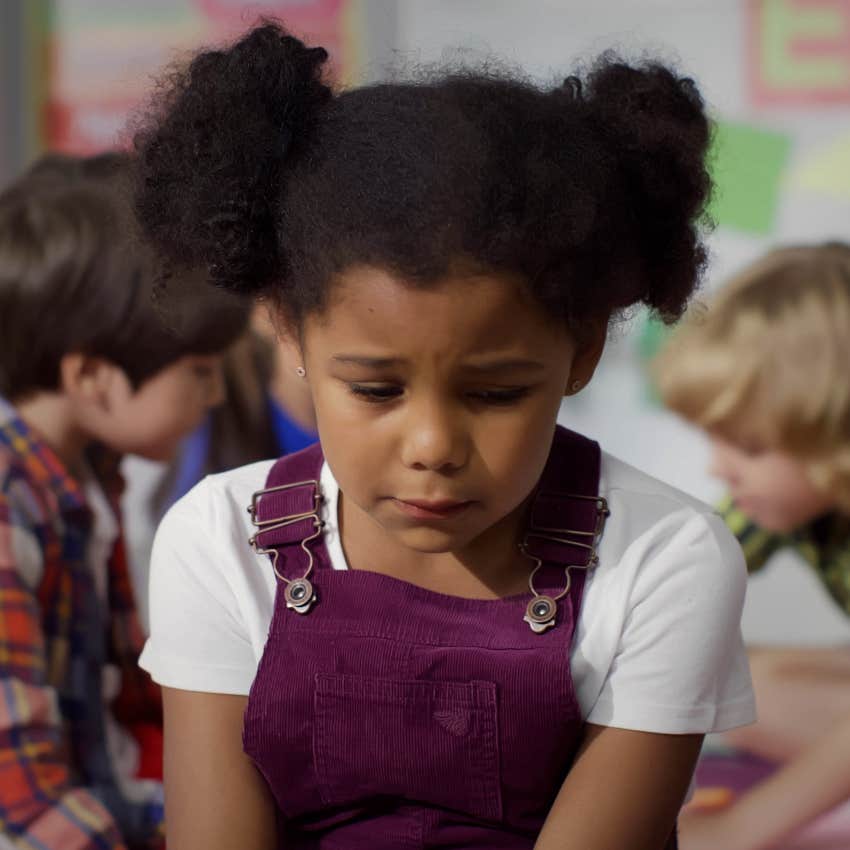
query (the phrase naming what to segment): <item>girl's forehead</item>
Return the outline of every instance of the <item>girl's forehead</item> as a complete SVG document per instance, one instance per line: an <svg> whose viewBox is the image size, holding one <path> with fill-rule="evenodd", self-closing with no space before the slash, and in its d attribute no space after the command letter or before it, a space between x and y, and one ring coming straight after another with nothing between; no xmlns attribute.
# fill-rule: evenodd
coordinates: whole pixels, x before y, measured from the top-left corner
<svg viewBox="0 0 850 850"><path fill-rule="evenodd" d="M559 321L553 321L543 308L531 295L524 281L514 276L497 274L452 274L424 283L406 278L386 270L368 266L358 266L339 276L334 283L326 307L316 320L327 329L366 330L380 334L397 332L420 333L425 329L437 335L462 333L473 336L484 334L521 335L527 331L537 334L544 328L549 335L564 334L566 325Z"/></svg>

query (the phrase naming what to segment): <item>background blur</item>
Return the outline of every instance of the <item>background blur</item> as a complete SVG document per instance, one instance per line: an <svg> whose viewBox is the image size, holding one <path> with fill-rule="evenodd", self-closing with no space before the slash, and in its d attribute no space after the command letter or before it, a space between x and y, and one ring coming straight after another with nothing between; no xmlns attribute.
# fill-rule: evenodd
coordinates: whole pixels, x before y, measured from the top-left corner
<svg viewBox="0 0 850 850"><path fill-rule="evenodd" d="M850 0L522 0L281 0L257 3L217 0L0 0L0 185L45 148L86 153L125 142L128 117L143 103L158 70L200 46L226 41L265 13L279 17L296 33L330 49L339 81L350 83L379 80L394 69L433 61L498 57L545 81L556 81L604 50L614 49L633 59L646 53L673 61L697 80L717 123L712 165L717 187L711 211L718 227L709 239L713 257L703 291L721 286L728 274L775 244L836 238L850 241ZM702 437L658 407L644 367L666 331L639 312L615 329L595 382L563 408L562 422L600 439L605 449L651 473L710 502L720 496L720 486L706 475L707 447ZM749 641L825 642L850 638L850 627L806 570L789 555L751 583L743 625Z"/></svg>

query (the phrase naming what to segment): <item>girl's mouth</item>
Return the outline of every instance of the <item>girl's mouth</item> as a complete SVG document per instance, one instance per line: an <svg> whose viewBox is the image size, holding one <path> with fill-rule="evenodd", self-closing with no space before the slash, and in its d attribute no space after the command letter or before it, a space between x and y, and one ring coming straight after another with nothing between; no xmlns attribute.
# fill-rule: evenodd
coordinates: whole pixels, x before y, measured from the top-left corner
<svg viewBox="0 0 850 850"><path fill-rule="evenodd" d="M447 519L456 517L467 509L472 503L471 501L443 500L410 500L397 498L392 500L398 509L405 514L413 518L422 520Z"/></svg>

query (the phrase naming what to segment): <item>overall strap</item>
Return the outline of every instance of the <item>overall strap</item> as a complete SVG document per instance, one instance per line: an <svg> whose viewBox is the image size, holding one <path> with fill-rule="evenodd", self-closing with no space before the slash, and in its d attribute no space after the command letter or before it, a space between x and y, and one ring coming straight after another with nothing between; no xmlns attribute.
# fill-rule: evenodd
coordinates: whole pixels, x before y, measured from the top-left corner
<svg viewBox="0 0 850 850"><path fill-rule="evenodd" d="M304 576L313 565L314 554L307 544L320 536L322 527L319 511L323 499L320 489L320 477L324 459L319 443L276 460L268 475L264 488L254 493L248 511L257 530L248 542L259 553L268 554L278 578L289 584Z"/></svg>
<svg viewBox="0 0 850 850"><path fill-rule="evenodd" d="M587 571L598 564L596 548L609 512L606 500L599 495L601 453L597 443L558 426L555 433L548 460L529 505L520 549L536 564L528 581L532 597L527 606L524 619L534 632L542 633L556 624L559 600L565 597L564 604L570 606L573 633L577 624ZM550 569L546 593L536 582L543 583L542 568L559 567L564 572L557 584L553 584Z"/></svg>
<svg viewBox="0 0 850 850"><path fill-rule="evenodd" d="M599 495L601 452L596 442L559 426L556 431L549 457L528 510L523 544L524 552L549 564L591 569L596 563L596 544L601 535L608 510L606 500Z"/></svg>

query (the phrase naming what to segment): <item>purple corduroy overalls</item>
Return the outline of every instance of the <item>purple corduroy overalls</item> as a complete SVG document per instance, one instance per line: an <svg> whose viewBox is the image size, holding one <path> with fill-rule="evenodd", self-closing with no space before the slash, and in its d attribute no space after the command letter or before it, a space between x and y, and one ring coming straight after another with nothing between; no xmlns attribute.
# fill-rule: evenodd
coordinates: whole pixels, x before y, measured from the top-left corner
<svg viewBox="0 0 850 850"><path fill-rule="evenodd" d="M253 545L271 556L278 573L291 581L305 574L311 551L315 564L310 576L318 601L305 615L285 605L286 583L280 579L268 639L249 698L244 727L244 748L265 778L279 808L279 846L292 850L403 850L407 848L482 848L489 850L531 850L573 759L583 724L570 673L570 650L582 597L585 569L570 570L571 591L559 601L555 627L536 634L523 618L531 593L492 601L446 596L376 572L333 570L321 536L318 516L321 449L316 446L278 460L251 506L259 530ZM598 495L600 456L598 444L558 427L547 464L529 510L526 531L527 551L545 562L535 578L536 591L555 596L565 587L565 565L587 566L606 510Z"/></svg>

